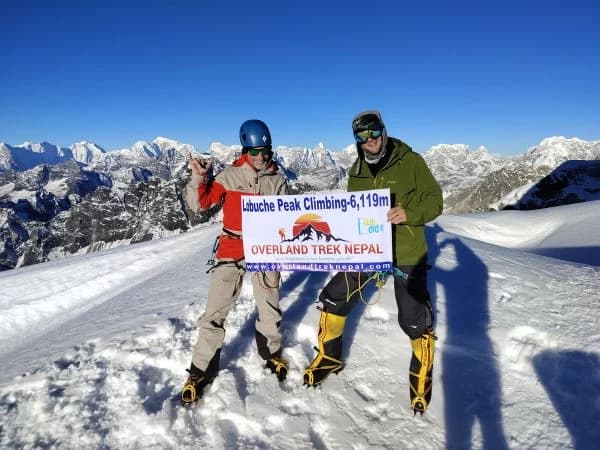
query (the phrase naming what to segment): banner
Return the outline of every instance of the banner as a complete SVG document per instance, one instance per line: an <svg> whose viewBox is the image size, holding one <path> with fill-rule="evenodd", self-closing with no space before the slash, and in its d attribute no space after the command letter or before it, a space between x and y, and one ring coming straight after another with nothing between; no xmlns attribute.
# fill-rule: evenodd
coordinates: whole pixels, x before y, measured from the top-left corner
<svg viewBox="0 0 600 450"><path fill-rule="evenodd" d="M391 206L389 189L367 191L277 196L242 196L242 217L245 260L248 271L361 271L372 272L393 270L391 226L386 220L386 215Z"/></svg>

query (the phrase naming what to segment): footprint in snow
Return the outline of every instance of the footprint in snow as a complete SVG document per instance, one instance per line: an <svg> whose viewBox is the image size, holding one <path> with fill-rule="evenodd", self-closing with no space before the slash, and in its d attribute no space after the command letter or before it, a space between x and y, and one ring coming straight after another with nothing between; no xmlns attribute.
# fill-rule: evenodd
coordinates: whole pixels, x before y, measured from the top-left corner
<svg viewBox="0 0 600 450"><path fill-rule="evenodd" d="M531 371L531 360L534 355L545 349L554 347L555 345L546 332L534 328L529 326L521 326L512 329L508 335L507 342L502 351L502 359L506 361L506 365L512 367L515 371L527 372Z"/></svg>
<svg viewBox="0 0 600 450"><path fill-rule="evenodd" d="M355 392L364 400L368 402L372 402L376 400L377 396L373 391L371 388L364 384L359 384L354 387Z"/></svg>

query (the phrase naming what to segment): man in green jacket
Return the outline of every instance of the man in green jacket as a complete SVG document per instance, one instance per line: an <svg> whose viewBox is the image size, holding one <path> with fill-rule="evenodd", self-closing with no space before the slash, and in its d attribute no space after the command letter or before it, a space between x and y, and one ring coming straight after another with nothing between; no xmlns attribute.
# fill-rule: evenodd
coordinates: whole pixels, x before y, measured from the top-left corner
<svg viewBox="0 0 600 450"><path fill-rule="evenodd" d="M402 141L388 136L379 111L370 110L359 114L353 119L352 126L355 139L357 143L358 157L350 169L348 187L349 192L374 189L390 188L392 207L387 214L387 219L391 223L394 249L394 286L400 326L411 340L412 354L409 372L411 405L415 413L425 411L431 398L431 385L435 337L433 328L434 317L427 285L427 246L425 236L425 224L441 214L443 206L442 191L423 159ZM356 272L341 272L336 274L324 288L319 297L323 305L319 324L318 345L318 354L304 373L304 384L314 386L323 382L330 373L337 373L343 369L342 354L342 337L346 318L360 297L360 291L372 274Z"/></svg>

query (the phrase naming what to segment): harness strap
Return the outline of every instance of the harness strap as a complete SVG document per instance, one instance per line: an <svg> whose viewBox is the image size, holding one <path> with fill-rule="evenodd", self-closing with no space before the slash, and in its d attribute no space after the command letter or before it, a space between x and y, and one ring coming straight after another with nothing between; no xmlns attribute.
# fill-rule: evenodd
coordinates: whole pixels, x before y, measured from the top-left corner
<svg viewBox="0 0 600 450"><path fill-rule="evenodd" d="M242 265L239 263L245 259L243 256L242 258L235 260L221 260L217 262L210 268L206 271L206 273L210 273L211 272L218 267L224 265L235 265L238 270L242 271L246 271L246 268Z"/></svg>
<svg viewBox="0 0 600 450"><path fill-rule="evenodd" d="M237 233L227 229L228 228L224 228L223 227L222 232L229 237L236 239L240 239L242 238L242 234Z"/></svg>
<svg viewBox="0 0 600 450"><path fill-rule="evenodd" d="M220 241L220 235L215 238L212 249L210 258L207 262L207 265L214 265L215 261L215 257Z"/></svg>
<svg viewBox="0 0 600 450"><path fill-rule="evenodd" d="M221 234L216 237L213 246L209 260L207 261L207 265L213 266L205 273L211 272L215 267L229 263L233 261L221 261L215 264L215 260L216 255L220 242L220 240L223 236L234 239L240 239L243 237L239 234L237 234L230 230L223 228ZM245 258L240 259L232 262L238 267L241 271L244 268L237 264Z"/></svg>
<svg viewBox="0 0 600 450"><path fill-rule="evenodd" d="M403 278L401 279L408 280L409 276L408 273L407 273L403 271L399 268L398 267L394 267L393 271L386 273L391 273L393 276ZM383 272L384 274L387 272Z"/></svg>

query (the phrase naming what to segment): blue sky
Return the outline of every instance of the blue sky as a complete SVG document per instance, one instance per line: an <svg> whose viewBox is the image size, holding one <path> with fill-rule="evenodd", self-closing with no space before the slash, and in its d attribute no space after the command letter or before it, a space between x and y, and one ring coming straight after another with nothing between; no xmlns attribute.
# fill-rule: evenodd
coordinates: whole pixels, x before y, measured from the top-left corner
<svg viewBox="0 0 600 450"><path fill-rule="evenodd" d="M84 139L109 149L130 147L134 142L163 136L194 145L203 152L212 141L237 145L239 125L248 118L261 118L270 125L275 145L312 147L320 141L334 150L352 144L351 117L365 109L380 109L389 132L421 152L438 143L464 143L474 148L482 144L494 153L519 154L548 136L561 135L591 140L600 139L600 9L593 1L446 2L356 1L249 2L245 1L61 1L1 0L2 26L0 84L0 141L12 144L46 141L65 147Z"/></svg>

